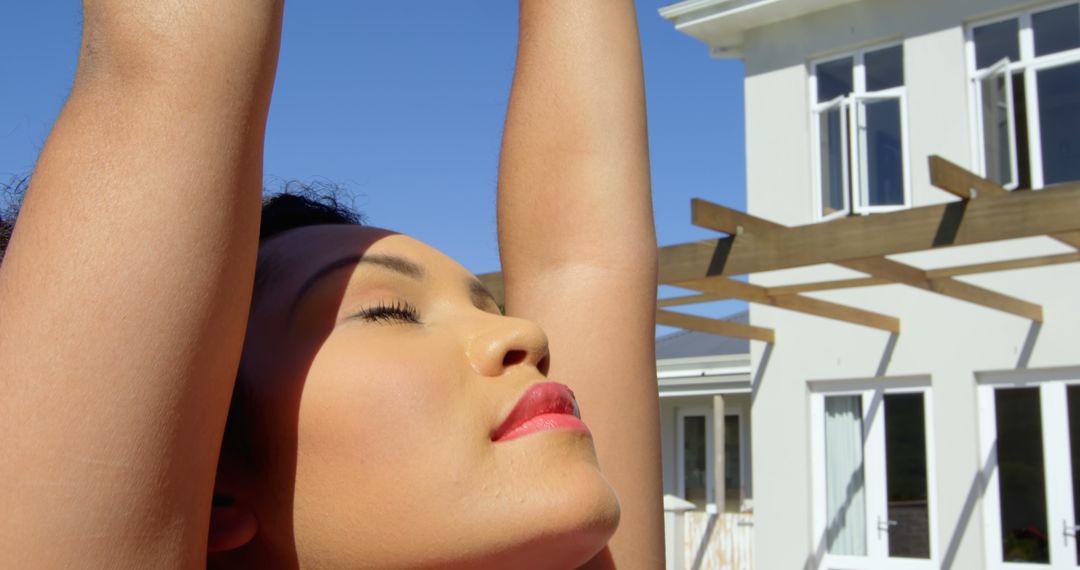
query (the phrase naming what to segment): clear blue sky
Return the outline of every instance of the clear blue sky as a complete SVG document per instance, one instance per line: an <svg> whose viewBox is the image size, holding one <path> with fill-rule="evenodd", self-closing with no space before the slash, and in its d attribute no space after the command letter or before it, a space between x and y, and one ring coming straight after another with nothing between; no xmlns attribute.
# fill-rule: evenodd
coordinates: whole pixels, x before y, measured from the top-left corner
<svg viewBox="0 0 1080 570"><path fill-rule="evenodd" d="M364 0L295 0L287 3L282 54L269 122L265 162L266 186L273 188L288 180L324 180L343 185L370 223L407 233L439 248L478 274L498 269L494 213L494 193L499 142L512 71L516 39L517 3L510 0L379 2ZM656 13L667 1L637 0L646 74L655 211L659 243L666 245L714 236L689 224L690 198L701 197L744 210L745 187L742 66L740 62L710 59L705 45L678 32ZM68 91L76 60L80 28L80 3L76 0L0 1L0 82L0 181L29 172ZM704 307L705 314L720 315L739 306Z"/></svg>

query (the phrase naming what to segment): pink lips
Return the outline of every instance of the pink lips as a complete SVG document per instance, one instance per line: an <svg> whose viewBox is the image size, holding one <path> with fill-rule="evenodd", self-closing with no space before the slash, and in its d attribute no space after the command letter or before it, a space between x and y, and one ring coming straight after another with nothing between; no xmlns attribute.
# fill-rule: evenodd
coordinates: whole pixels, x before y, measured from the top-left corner
<svg viewBox="0 0 1080 570"><path fill-rule="evenodd" d="M544 382L533 385L524 393L508 416L491 436L492 441L497 442L513 440L523 436L543 431L554 430L575 431L586 434L590 433L586 425L581 421L579 411L572 391L565 385L553 382Z"/></svg>

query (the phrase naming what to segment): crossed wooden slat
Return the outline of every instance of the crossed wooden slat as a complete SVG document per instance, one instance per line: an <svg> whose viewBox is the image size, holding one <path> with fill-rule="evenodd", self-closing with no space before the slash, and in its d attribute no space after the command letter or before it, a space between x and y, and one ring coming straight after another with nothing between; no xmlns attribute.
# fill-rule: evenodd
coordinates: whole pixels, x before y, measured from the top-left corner
<svg viewBox="0 0 1080 570"><path fill-rule="evenodd" d="M774 343L775 333L770 329L674 312L665 308L733 298L848 322L896 333L900 322L894 317L802 295L808 292L898 283L1041 322L1044 314L1039 305L954 279L958 276L1080 261L1080 252L1041 256L925 270L889 259L887 255L1041 235L1047 235L1080 250L1080 184L1069 184L1038 192L1010 192L937 156L929 157L932 184L961 198L959 202L921 207L870 216L854 216L826 223L788 227L702 200L692 201L693 224L731 234L723 238L668 246L660 249L660 283L699 291L692 295L659 300L656 320L660 324ZM732 276L831 262L867 274L863 277L769 287L733 280ZM501 274L481 275L481 279L500 300L503 296Z"/></svg>

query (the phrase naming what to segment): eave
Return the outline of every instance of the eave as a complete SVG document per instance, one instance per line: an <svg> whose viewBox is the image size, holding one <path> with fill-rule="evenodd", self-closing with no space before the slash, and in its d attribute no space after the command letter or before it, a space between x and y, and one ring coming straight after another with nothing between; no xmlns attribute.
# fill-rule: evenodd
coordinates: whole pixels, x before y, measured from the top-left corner
<svg viewBox="0 0 1080 570"><path fill-rule="evenodd" d="M756 28L854 2L859 0L683 0L685 1L660 8L659 14L674 24L676 29L700 40L710 46L710 51L714 58L741 58L745 32Z"/></svg>

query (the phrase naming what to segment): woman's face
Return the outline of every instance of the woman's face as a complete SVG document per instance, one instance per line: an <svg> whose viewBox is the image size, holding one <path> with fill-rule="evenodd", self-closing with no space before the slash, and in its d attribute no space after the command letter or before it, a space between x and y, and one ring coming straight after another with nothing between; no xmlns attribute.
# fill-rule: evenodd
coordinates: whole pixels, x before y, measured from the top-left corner
<svg viewBox="0 0 1080 570"><path fill-rule="evenodd" d="M258 401L259 432L270 458L252 485L261 539L276 549L295 547L298 562L304 567L505 566L569 567L584 562L604 545L617 524L619 504L599 470L591 437L567 407L565 394L545 378L548 357L545 333L529 321L501 316L496 303L471 274L443 254L411 238L381 230L348 226L315 226L292 231L265 244L260 254L260 284L250 321L242 370ZM507 435L506 429L542 412L552 412ZM551 379L573 385L575 378Z"/></svg>

